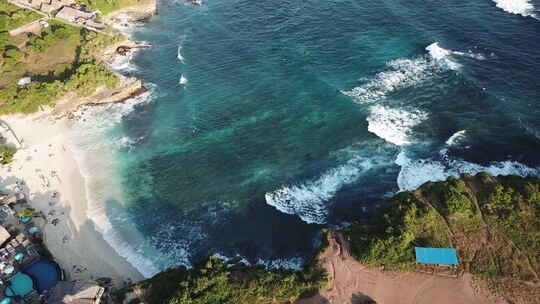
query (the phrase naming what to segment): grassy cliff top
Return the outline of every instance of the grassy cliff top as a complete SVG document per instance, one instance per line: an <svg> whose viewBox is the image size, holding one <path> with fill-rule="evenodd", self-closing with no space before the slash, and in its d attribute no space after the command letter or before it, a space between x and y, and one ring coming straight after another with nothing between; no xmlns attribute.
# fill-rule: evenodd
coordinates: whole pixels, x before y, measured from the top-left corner
<svg viewBox="0 0 540 304"><path fill-rule="evenodd" d="M104 86L111 88L117 84L117 77L102 64L96 61L92 55L101 48L124 39L122 35L111 36L97 33L56 20L48 20L49 25L38 34L25 33L15 36L11 36L6 32L0 32L0 72L2 76L0 80L0 114L25 113L37 112L42 106L53 105L55 101L68 92L74 92L81 96L88 96L95 92L97 87ZM19 78L29 76L33 79L29 85L22 87L17 85Z"/></svg>
<svg viewBox="0 0 540 304"><path fill-rule="evenodd" d="M426 183L416 190L399 193L385 203L377 216L368 225L355 224L343 230L355 256L361 263L374 266L384 264L387 269L402 270L414 270L418 267L414 262L414 247L449 247L456 248L460 265L464 270L477 276L483 284L493 292L513 301L528 303L536 303L533 299L540 300L540 288L530 288L530 286L538 286L540 270L540 180L536 178L523 178L515 176L507 176L493 177L484 173L474 176L464 175L461 179L451 178L444 182Z"/></svg>
<svg viewBox="0 0 540 304"><path fill-rule="evenodd" d="M23 9L9 3L5 0L0 0L0 32L7 32L20 26L39 19L39 18L43 17L35 12Z"/></svg>

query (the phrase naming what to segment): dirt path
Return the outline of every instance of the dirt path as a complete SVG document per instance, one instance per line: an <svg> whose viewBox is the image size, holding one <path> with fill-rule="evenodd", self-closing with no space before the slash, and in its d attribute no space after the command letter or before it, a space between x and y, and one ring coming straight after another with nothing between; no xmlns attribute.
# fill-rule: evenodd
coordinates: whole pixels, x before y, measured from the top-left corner
<svg viewBox="0 0 540 304"><path fill-rule="evenodd" d="M471 276L467 275L457 278L450 278L417 273L398 273L384 272L378 269L369 268L360 264L351 256L347 243L341 234L331 233L329 236L330 248L320 259L320 263L328 271L330 282L330 287L316 296L298 301L294 304L349 304L372 303L366 300L371 299L380 304L428 304L432 303L443 304L490 304L503 303L495 299L476 294L471 286Z"/></svg>

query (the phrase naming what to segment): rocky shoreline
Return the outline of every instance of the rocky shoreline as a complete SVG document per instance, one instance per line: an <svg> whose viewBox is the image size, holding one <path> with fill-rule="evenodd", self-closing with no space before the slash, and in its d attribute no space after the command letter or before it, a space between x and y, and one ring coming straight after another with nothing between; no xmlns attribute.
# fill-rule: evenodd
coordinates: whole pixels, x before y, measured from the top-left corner
<svg viewBox="0 0 540 304"><path fill-rule="evenodd" d="M54 116L69 116L83 105L98 105L123 102L146 92L147 90L142 81L135 77L128 77L109 67L108 67L119 79L118 84L115 88L109 89L102 87L97 89L95 93L91 96L82 98L69 94L58 101L53 111ZM104 22L109 26L121 32L137 24L141 24L145 22L150 18L158 13L157 5L157 1L153 0L145 4L125 7L104 17ZM133 49L147 48L151 46L136 43L128 38L105 48L98 54L96 55L96 59L103 64L111 64L117 56L126 56Z"/></svg>

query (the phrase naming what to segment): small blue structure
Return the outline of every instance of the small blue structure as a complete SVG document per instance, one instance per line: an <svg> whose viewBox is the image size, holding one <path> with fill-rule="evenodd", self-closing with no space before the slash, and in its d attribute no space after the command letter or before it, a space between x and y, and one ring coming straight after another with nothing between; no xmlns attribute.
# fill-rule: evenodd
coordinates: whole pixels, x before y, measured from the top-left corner
<svg viewBox="0 0 540 304"><path fill-rule="evenodd" d="M457 265L458 265L456 250L451 248L433 248L415 247L416 262L420 263L429 264Z"/></svg>
<svg viewBox="0 0 540 304"><path fill-rule="evenodd" d="M18 296L22 297L35 291L33 286L33 282L31 278L27 275L22 273L16 273L8 282L5 292L5 296L11 297Z"/></svg>

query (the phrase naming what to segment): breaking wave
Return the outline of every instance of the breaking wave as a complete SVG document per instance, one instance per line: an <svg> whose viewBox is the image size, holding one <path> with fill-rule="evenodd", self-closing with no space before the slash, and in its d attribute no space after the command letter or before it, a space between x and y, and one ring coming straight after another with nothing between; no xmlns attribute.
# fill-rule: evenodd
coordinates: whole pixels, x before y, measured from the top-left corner
<svg viewBox="0 0 540 304"><path fill-rule="evenodd" d="M298 215L304 222L308 223L325 224L328 218L330 205L330 201L334 196L343 186L353 183L365 173L374 167L383 163L382 160L357 157L350 160L344 165L326 171L323 175L316 179L307 181L298 185L288 185L274 191L265 194L266 203L271 206L284 213Z"/></svg>
<svg viewBox="0 0 540 304"><path fill-rule="evenodd" d="M451 58L450 59L450 55L454 54L456 52L448 50L441 47L438 42L436 42L426 47L426 49L429 53L431 57L432 58L440 64L445 67L452 70L459 70L462 66L456 62Z"/></svg>
<svg viewBox="0 0 540 304"><path fill-rule="evenodd" d="M496 4L497 7L509 13L514 14L520 15L525 17L529 17L538 18L535 12L535 8L533 4L532 4L530 0L493 0Z"/></svg>
<svg viewBox="0 0 540 304"><path fill-rule="evenodd" d="M459 144L466 136L466 130L462 130L455 133L446 141L446 145L451 146L453 146Z"/></svg>
<svg viewBox="0 0 540 304"><path fill-rule="evenodd" d="M395 163L401 167L397 180L400 191L413 190L417 188L426 182L431 181L445 181L449 176L459 177L461 173L476 174L482 172L487 172L493 176L502 175L536 176L540 175L540 169L529 167L521 163L514 161L493 162L486 166L484 166L459 159L452 159L447 155L443 155L442 160L426 159L418 159L414 160L409 158L403 150L398 156Z"/></svg>
<svg viewBox="0 0 540 304"><path fill-rule="evenodd" d="M181 60L181 63L185 63L185 61L183 60L185 60L181 53L182 47L183 46L179 45L177 51L177 58L180 62Z"/></svg>
<svg viewBox="0 0 540 304"><path fill-rule="evenodd" d="M407 145L413 143L413 136L412 131L415 126L426 120L428 116L427 113L417 110L409 112L401 109L393 109L378 105L370 107L370 113L367 118L368 124L368 130L386 141L399 146Z"/></svg>
<svg viewBox="0 0 540 304"><path fill-rule="evenodd" d="M387 71L380 72L371 80L362 86L356 87L349 91L342 91L343 94L352 97L357 101L364 104L372 103L384 98L389 94L403 88L411 87L434 76L438 72L442 71L440 66L432 64L426 57L414 59L398 59L387 63Z"/></svg>
<svg viewBox="0 0 540 304"><path fill-rule="evenodd" d="M107 64L112 70L119 72L130 72L135 71L137 70L136 66L131 63L132 60L138 49L131 49L124 55L119 55L115 56L111 62Z"/></svg>
<svg viewBox="0 0 540 304"><path fill-rule="evenodd" d="M466 52L452 51L443 48L436 42L426 47L429 56L423 56L413 59L399 59L388 62L386 66L386 71L380 72L365 84L348 91L342 91L343 94L352 97L361 104L368 104L378 101L384 98L389 94L404 88L411 87L429 79L446 70L458 70L461 66L450 57L454 55L464 56L480 60L484 60L485 56L481 54L477 54L470 51Z"/></svg>

